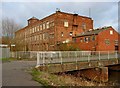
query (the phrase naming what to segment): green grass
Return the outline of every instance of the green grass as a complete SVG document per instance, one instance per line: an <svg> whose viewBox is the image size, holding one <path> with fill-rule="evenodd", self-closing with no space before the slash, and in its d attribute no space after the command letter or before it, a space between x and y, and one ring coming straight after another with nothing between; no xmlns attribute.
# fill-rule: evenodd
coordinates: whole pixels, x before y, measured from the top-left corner
<svg viewBox="0 0 120 88"><path fill-rule="evenodd" d="M42 87L49 88L53 88L53 87L57 88L55 87L60 88L64 88L65 87L66 88L68 86L72 88L72 86L109 86L114 84L107 83L109 84L104 83L100 83L102 84L96 82L90 81L80 77L76 77L72 75L65 74L61 74L57 75L58 74L53 74L46 72L44 72L34 68L33 68L29 70L31 71L30 72L32 76L32 79L38 82L44 86Z"/></svg>
<svg viewBox="0 0 120 88"><path fill-rule="evenodd" d="M0 61L5 62L10 61L9 58L0 58Z"/></svg>
<svg viewBox="0 0 120 88"><path fill-rule="evenodd" d="M0 58L0 61L4 62L8 62L16 60L17 59L11 58Z"/></svg>
<svg viewBox="0 0 120 88"><path fill-rule="evenodd" d="M53 74L41 71L35 70L37 69L32 69L31 71L31 75L34 77L32 79L40 83L45 87L49 87L52 86L50 87L55 86L66 86L67 84L66 85L64 77Z"/></svg>
<svg viewBox="0 0 120 88"><path fill-rule="evenodd" d="M54 88L58 87L56 88L66 88L68 86L72 88L72 86L96 86L96 84L95 83L84 80L83 79L79 77L77 78L70 75L63 75L65 74L57 75L46 72L40 71L36 69L32 69L30 72L33 77L32 79L42 84L44 86L42 87L49 88L51 87L52 88L56 87Z"/></svg>

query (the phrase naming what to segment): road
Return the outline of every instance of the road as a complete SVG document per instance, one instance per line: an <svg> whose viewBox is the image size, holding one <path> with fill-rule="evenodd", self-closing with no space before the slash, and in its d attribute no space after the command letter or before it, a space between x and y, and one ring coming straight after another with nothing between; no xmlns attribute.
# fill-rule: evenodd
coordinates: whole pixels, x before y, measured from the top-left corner
<svg viewBox="0 0 120 88"><path fill-rule="evenodd" d="M14 61L10 62L6 62L2 64L2 86L43 86L37 82L32 80L32 76L27 72L27 68L28 69L36 65L36 61Z"/></svg>

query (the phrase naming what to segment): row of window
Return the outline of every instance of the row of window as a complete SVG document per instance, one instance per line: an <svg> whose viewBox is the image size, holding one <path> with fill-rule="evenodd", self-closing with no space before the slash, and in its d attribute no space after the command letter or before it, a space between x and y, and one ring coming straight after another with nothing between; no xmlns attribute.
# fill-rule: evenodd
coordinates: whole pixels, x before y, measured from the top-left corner
<svg viewBox="0 0 120 88"><path fill-rule="evenodd" d="M51 22L47 22L36 26L28 30L27 29L25 34L28 35L26 34L31 34L45 29L49 29L49 28L54 26L54 21L49 21Z"/></svg>
<svg viewBox="0 0 120 88"><path fill-rule="evenodd" d="M26 38L26 40L27 42L32 41L43 40L50 39L54 38L54 33L51 34L45 33L44 34L36 35L29 38Z"/></svg>
<svg viewBox="0 0 120 88"><path fill-rule="evenodd" d="M110 45L110 40L109 39L105 39L105 43L106 45ZM114 44L117 45L118 45L118 40L114 40Z"/></svg>
<svg viewBox="0 0 120 88"><path fill-rule="evenodd" d="M61 37L64 37L64 32L61 32ZM72 36L73 34L73 32L69 32L69 35Z"/></svg>
<svg viewBox="0 0 120 88"><path fill-rule="evenodd" d="M92 37L88 37L80 38L80 42L84 42L95 41L96 39L96 37L94 36L90 36ZM75 39L74 37L73 42L76 42L76 38Z"/></svg>
<svg viewBox="0 0 120 88"><path fill-rule="evenodd" d="M69 27L69 25L68 21L64 21L64 27ZM86 30L86 23L82 23L82 29L85 30Z"/></svg>
<svg viewBox="0 0 120 88"><path fill-rule="evenodd" d="M88 37L80 38L80 42L88 42L92 40L93 41L97 40L96 39L96 37L94 36L90 37ZM105 39L105 43L106 45L110 45L110 40L109 39ZM114 40L114 44L117 45L118 45L118 40ZM73 42L76 42L76 38L73 38Z"/></svg>
<svg viewBox="0 0 120 88"><path fill-rule="evenodd" d="M42 24L36 26L28 30L25 30L25 35L27 35L40 31L45 29L49 29L49 28L54 26L54 21L49 21L51 22L48 21L46 22L45 22ZM68 21L65 20L64 23L64 27L69 27L69 25ZM86 24L84 23L82 23L82 27L84 31L86 28ZM64 35L62 31L61 34L62 38ZM69 35L72 36L73 35L71 31Z"/></svg>

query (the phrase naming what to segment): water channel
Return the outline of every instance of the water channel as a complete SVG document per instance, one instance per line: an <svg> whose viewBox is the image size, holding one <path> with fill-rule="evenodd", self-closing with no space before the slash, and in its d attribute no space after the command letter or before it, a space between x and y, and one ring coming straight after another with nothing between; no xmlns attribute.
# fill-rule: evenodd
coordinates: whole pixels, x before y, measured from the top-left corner
<svg viewBox="0 0 120 88"><path fill-rule="evenodd" d="M120 71L109 70L109 82L115 83L115 85L120 86Z"/></svg>

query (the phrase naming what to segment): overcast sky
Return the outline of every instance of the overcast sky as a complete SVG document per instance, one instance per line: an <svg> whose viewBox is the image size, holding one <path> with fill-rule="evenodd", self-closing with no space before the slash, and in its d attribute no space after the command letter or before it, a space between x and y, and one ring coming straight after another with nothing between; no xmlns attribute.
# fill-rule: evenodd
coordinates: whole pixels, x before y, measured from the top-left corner
<svg viewBox="0 0 120 88"><path fill-rule="evenodd" d="M45 17L53 13L55 13L56 9L56 8L60 8L60 10L64 12L77 13L80 15L85 16L89 16L89 8L91 9L91 13L90 15L91 17L94 21L94 28L96 28L106 26L113 26L117 31L118 29L118 3L116 2L73 2L75 1L69 2L34 2L28 1L30 2L3 2L2 5L2 17L6 17L10 18L15 19L15 21L22 25L23 27L27 25L27 19L28 19L34 16L40 19Z"/></svg>

